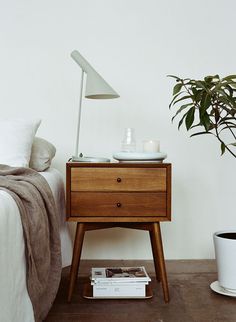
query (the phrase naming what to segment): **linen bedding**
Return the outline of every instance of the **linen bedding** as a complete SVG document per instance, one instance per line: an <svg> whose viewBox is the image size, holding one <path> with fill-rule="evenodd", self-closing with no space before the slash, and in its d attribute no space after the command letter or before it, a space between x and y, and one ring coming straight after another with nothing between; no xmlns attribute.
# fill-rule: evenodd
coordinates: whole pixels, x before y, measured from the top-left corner
<svg viewBox="0 0 236 322"><path fill-rule="evenodd" d="M26 271L25 248L22 226L19 210L13 198L6 191L0 191L0 322L34 322L34 315L31 300L30 300L26 285ZM68 231L64 220L65 218L65 207L64 188L63 181L59 172L54 169L50 169L42 173L41 173L47 181L52 191L60 216L60 231L62 255L62 263L64 267L70 264L72 249Z"/></svg>

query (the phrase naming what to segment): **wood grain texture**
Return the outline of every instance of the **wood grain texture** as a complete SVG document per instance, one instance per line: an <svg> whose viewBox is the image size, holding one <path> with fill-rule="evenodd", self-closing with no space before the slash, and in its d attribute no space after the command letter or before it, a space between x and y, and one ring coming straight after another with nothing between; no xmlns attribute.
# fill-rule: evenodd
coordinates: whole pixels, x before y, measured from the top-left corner
<svg viewBox="0 0 236 322"><path fill-rule="evenodd" d="M116 169L108 167L106 168L71 168L71 191L140 191L166 191L166 169L152 168L116 168Z"/></svg>
<svg viewBox="0 0 236 322"><path fill-rule="evenodd" d="M170 301L168 284L166 271L164 255L162 240L161 232L160 228L160 224L159 222L157 223L153 223L152 225L152 229L153 241L152 246L154 250L153 253L154 258L155 256L154 262L156 265L156 273L159 269L159 272L157 276L157 280L158 279L160 275L160 279L162 284L163 293L165 302L167 303Z"/></svg>
<svg viewBox="0 0 236 322"><path fill-rule="evenodd" d="M130 217L135 216L166 216L166 193L116 193L94 192L71 192L71 216L103 216L120 217L126 216Z"/></svg>
<svg viewBox="0 0 236 322"><path fill-rule="evenodd" d="M68 302L70 302L72 297L72 295L78 274L78 271L79 265L82 249L84 237L85 230L84 228L84 224L82 223L78 223L77 226L74 244L73 255L70 273L69 287L68 290Z"/></svg>
<svg viewBox="0 0 236 322"><path fill-rule="evenodd" d="M67 167L66 209L68 221L85 222L92 222L94 217L94 222L116 222L114 221L123 222L154 222L171 220L171 164L167 163L118 163L76 163L68 162ZM103 206L99 203L99 211L95 214L91 214L91 206L88 214L79 215L78 209L79 205L75 206L75 202L73 199L73 211L71 205L72 197L74 192L73 189L77 190L81 189L80 193L94 193L96 192L101 193L112 192L117 193L151 192L162 190L166 191L166 198L163 197L161 202L156 210L149 214L137 215L136 220L133 214L126 207L126 215L124 215L124 206L120 212L122 215L115 218L117 211L111 208L115 213L109 215L107 210L106 214L100 212ZM143 207L137 204L137 206L148 211L153 207L151 205ZM83 202L80 207L84 208ZM123 178L121 174L126 175ZM74 189L72 187L74 181ZM79 187L83 185L83 189ZM165 198L165 206L163 201ZM160 180L161 183L156 182ZM153 188L157 190L152 191ZM98 213L100 217L98 220Z"/></svg>
<svg viewBox="0 0 236 322"><path fill-rule="evenodd" d="M84 162L67 162L66 165L67 167L72 168L82 168L86 167L93 168L160 168L160 169L169 167L170 165L171 167L171 163L161 163L151 162L145 163L147 162L140 163L122 162L100 163L96 163L92 162L88 163Z"/></svg>
<svg viewBox="0 0 236 322"><path fill-rule="evenodd" d="M159 264L157 259L158 257L157 249L155 244L156 240L155 242L155 237L153 233L153 229L149 230L149 233L151 245L153 257L154 266L155 268L156 278L159 283L161 279L160 274Z"/></svg>
<svg viewBox="0 0 236 322"><path fill-rule="evenodd" d="M72 222L95 223L100 223L98 222L105 223L141 223L158 222L162 222L169 221L169 219L165 216L161 217L163 216L157 217L159 216L152 217L146 216L148 217L142 216L138 217L124 216L117 217L107 216L101 217L103 216L89 216L91 217L85 216L70 216L67 220L68 222Z"/></svg>
<svg viewBox="0 0 236 322"><path fill-rule="evenodd" d="M66 213L68 219L71 213L71 169L67 164L66 171Z"/></svg>
<svg viewBox="0 0 236 322"><path fill-rule="evenodd" d="M166 169L167 171L166 175L167 189L166 194L167 194L166 211L166 215L169 221L170 219L171 221L171 206L172 190L172 186L171 182L172 176L172 169L171 164L168 164Z"/></svg>
<svg viewBox="0 0 236 322"><path fill-rule="evenodd" d="M149 230L155 264L157 280L161 280L165 301L169 302L169 294L161 236L160 226L159 221L171 220L171 164L149 164L143 163L139 164L117 163L95 164L71 163L67 163L67 220L77 222L77 231L75 239L71 273L69 286L68 301L70 301L74 287L78 270L83 240L85 231L90 230L122 226L126 228Z"/></svg>

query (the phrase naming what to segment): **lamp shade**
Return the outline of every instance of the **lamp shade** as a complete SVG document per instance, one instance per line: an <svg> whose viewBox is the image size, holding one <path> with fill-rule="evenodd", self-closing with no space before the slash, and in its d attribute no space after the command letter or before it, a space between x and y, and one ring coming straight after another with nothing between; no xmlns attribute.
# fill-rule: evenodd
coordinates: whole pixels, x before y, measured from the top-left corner
<svg viewBox="0 0 236 322"><path fill-rule="evenodd" d="M86 98L95 99L107 99L118 98L119 96L113 88L99 75L83 56L76 50L74 50L71 54L71 56L87 75L85 92L85 96Z"/></svg>

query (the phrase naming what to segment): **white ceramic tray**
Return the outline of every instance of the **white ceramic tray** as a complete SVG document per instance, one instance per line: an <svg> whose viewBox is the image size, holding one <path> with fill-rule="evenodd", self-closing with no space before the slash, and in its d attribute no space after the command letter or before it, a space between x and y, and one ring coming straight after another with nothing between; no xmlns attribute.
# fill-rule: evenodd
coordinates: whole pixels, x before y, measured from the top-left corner
<svg viewBox="0 0 236 322"><path fill-rule="evenodd" d="M113 154L113 158L119 161L160 161L164 160L167 156L167 154L162 152L149 153L147 152L117 152Z"/></svg>
<svg viewBox="0 0 236 322"><path fill-rule="evenodd" d="M236 292L231 292L227 290L220 286L218 281L214 281L216 282L211 283L210 288L215 292L219 294L228 296L232 297L236 297Z"/></svg>

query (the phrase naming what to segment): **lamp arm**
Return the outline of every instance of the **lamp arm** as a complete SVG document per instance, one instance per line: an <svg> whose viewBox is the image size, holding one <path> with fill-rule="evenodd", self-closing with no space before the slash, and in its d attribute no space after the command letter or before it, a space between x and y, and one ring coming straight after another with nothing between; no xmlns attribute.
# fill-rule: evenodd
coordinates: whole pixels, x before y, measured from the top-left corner
<svg viewBox="0 0 236 322"><path fill-rule="evenodd" d="M79 145L79 141L80 127L81 115L82 103L83 87L84 74L84 70L82 70L81 79L80 95L79 106L78 114L77 129L76 139L75 150L75 157L78 157Z"/></svg>
<svg viewBox="0 0 236 322"><path fill-rule="evenodd" d="M71 54L72 59L79 65L84 72L88 73L90 71L97 72L94 69L84 57L76 50L74 50Z"/></svg>

